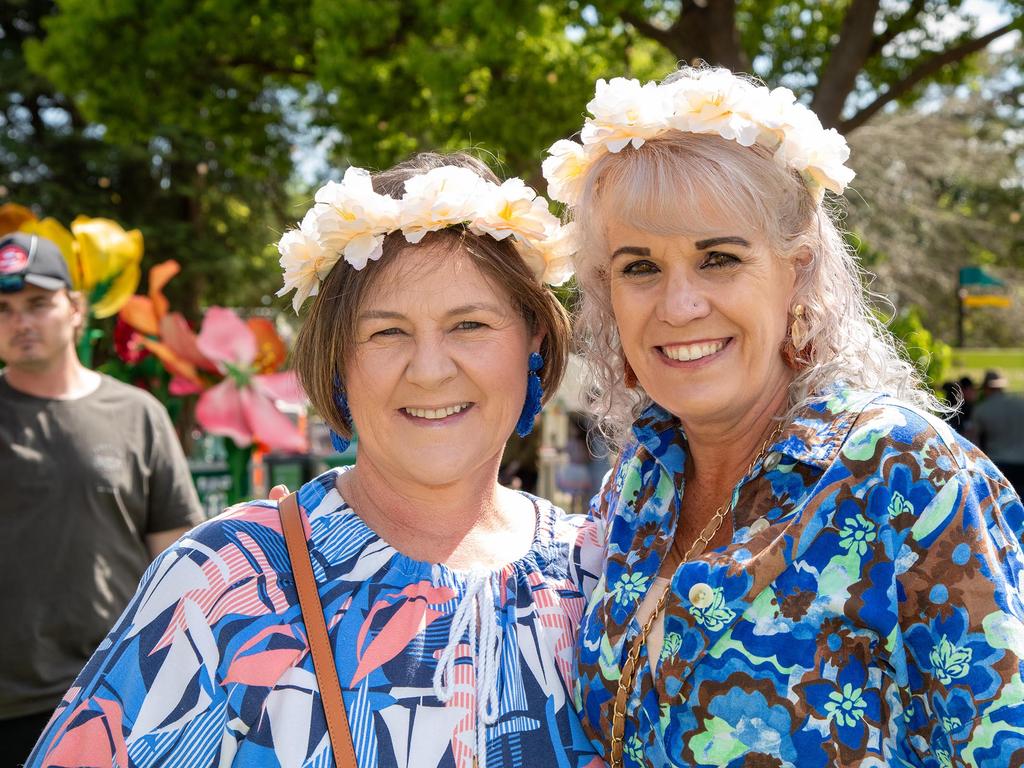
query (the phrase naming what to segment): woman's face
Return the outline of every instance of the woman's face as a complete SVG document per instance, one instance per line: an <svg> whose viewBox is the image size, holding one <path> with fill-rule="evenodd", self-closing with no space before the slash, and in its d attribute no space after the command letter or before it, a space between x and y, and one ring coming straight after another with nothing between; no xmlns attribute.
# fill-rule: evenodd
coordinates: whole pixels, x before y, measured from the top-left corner
<svg viewBox="0 0 1024 768"><path fill-rule="evenodd" d="M612 218L606 228L610 259L608 263L612 305L624 351L640 383L654 400L680 418L684 424L736 425L760 406L765 408L792 379L778 352L785 335L796 275L792 264L773 255L764 237L745 226L717 226L690 236L653 234Z"/></svg>
<svg viewBox="0 0 1024 768"><path fill-rule="evenodd" d="M504 291L488 280L465 254L432 252L412 247L395 256L396 261L367 296L357 318L356 344L346 371L347 400L358 432L359 461L370 460L385 476L429 486L446 485L478 471L493 472L522 409L525 398L529 353L539 350L542 336L532 334Z"/></svg>

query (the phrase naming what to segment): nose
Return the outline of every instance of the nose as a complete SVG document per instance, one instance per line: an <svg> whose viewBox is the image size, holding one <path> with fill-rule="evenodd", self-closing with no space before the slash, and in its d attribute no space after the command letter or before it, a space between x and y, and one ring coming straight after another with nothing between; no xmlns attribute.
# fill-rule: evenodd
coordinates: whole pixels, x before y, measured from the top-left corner
<svg viewBox="0 0 1024 768"><path fill-rule="evenodd" d="M662 282L662 291L656 306L656 318L669 325L682 326L694 320L706 317L710 311L710 303L706 287L685 270L676 269L669 274L668 279Z"/></svg>
<svg viewBox="0 0 1024 768"><path fill-rule="evenodd" d="M458 371L458 367L442 336L432 336L416 338L413 353L406 369L406 377L409 382L425 389L435 389L455 377Z"/></svg>

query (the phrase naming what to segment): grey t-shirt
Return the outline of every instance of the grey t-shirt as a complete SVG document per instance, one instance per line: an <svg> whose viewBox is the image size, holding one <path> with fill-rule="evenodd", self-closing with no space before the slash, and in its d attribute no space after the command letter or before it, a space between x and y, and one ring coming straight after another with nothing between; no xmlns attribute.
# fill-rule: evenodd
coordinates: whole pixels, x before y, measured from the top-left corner
<svg viewBox="0 0 1024 768"><path fill-rule="evenodd" d="M80 399L67 401L38 398L13 389L0 374L0 618L6 625L0 632L0 719L39 713L54 708L130 600L150 559L144 535L199 524L203 514L182 451L165 408L150 394L104 375L96 391Z"/></svg>
<svg viewBox="0 0 1024 768"><path fill-rule="evenodd" d="M1024 398L1018 395L997 391L988 395L972 410L971 423L979 436L979 447L997 464L1024 464Z"/></svg>

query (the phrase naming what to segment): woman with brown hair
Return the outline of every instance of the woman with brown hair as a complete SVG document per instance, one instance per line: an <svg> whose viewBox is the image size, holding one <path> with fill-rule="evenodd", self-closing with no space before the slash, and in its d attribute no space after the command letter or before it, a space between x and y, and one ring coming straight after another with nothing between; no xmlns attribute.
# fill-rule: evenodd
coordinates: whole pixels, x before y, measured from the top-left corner
<svg viewBox="0 0 1024 768"><path fill-rule="evenodd" d="M345 765L374 766L587 766L594 758L569 701L571 652L590 577L586 552L596 553L594 529L540 499L504 488L496 482L503 447L514 427L523 435L564 374L569 326L564 311L542 281L566 277L560 227L541 198L515 178L501 185L485 166L465 155L421 155L375 177L355 167L321 190L300 228L281 237L286 292L295 289L295 308L316 295L293 352L298 374L313 404L331 426L339 449L358 430L357 459L353 469L330 471L299 488L294 514L262 501L234 508L190 533L153 565L132 604L63 701L28 765L57 764L307 766ZM312 565L314 612L297 601L308 560ZM301 547L281 533L298 516ZM325 647L317 645L316 625L327 624Z"/></svg>

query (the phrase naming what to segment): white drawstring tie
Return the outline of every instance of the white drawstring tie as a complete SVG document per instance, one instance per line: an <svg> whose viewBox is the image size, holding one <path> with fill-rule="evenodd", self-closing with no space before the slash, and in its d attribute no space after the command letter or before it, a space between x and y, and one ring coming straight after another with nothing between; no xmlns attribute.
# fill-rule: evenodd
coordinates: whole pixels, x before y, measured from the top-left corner
<svg viewBox="0 0 1024 768"><path fill-rule="evenodd" d="M500 575L479 573L468 576L466 590L453 616L448 641L439 659L433 678L434 694L441 702L446 703L454 696L454 672L457 647L464 635L468 635L470 654L475 672L477 764L480 768L486 768L486 727L496 722L499 712L498 673L500 668L503 634L495 608L497 590L494 582Z"/></svg>

